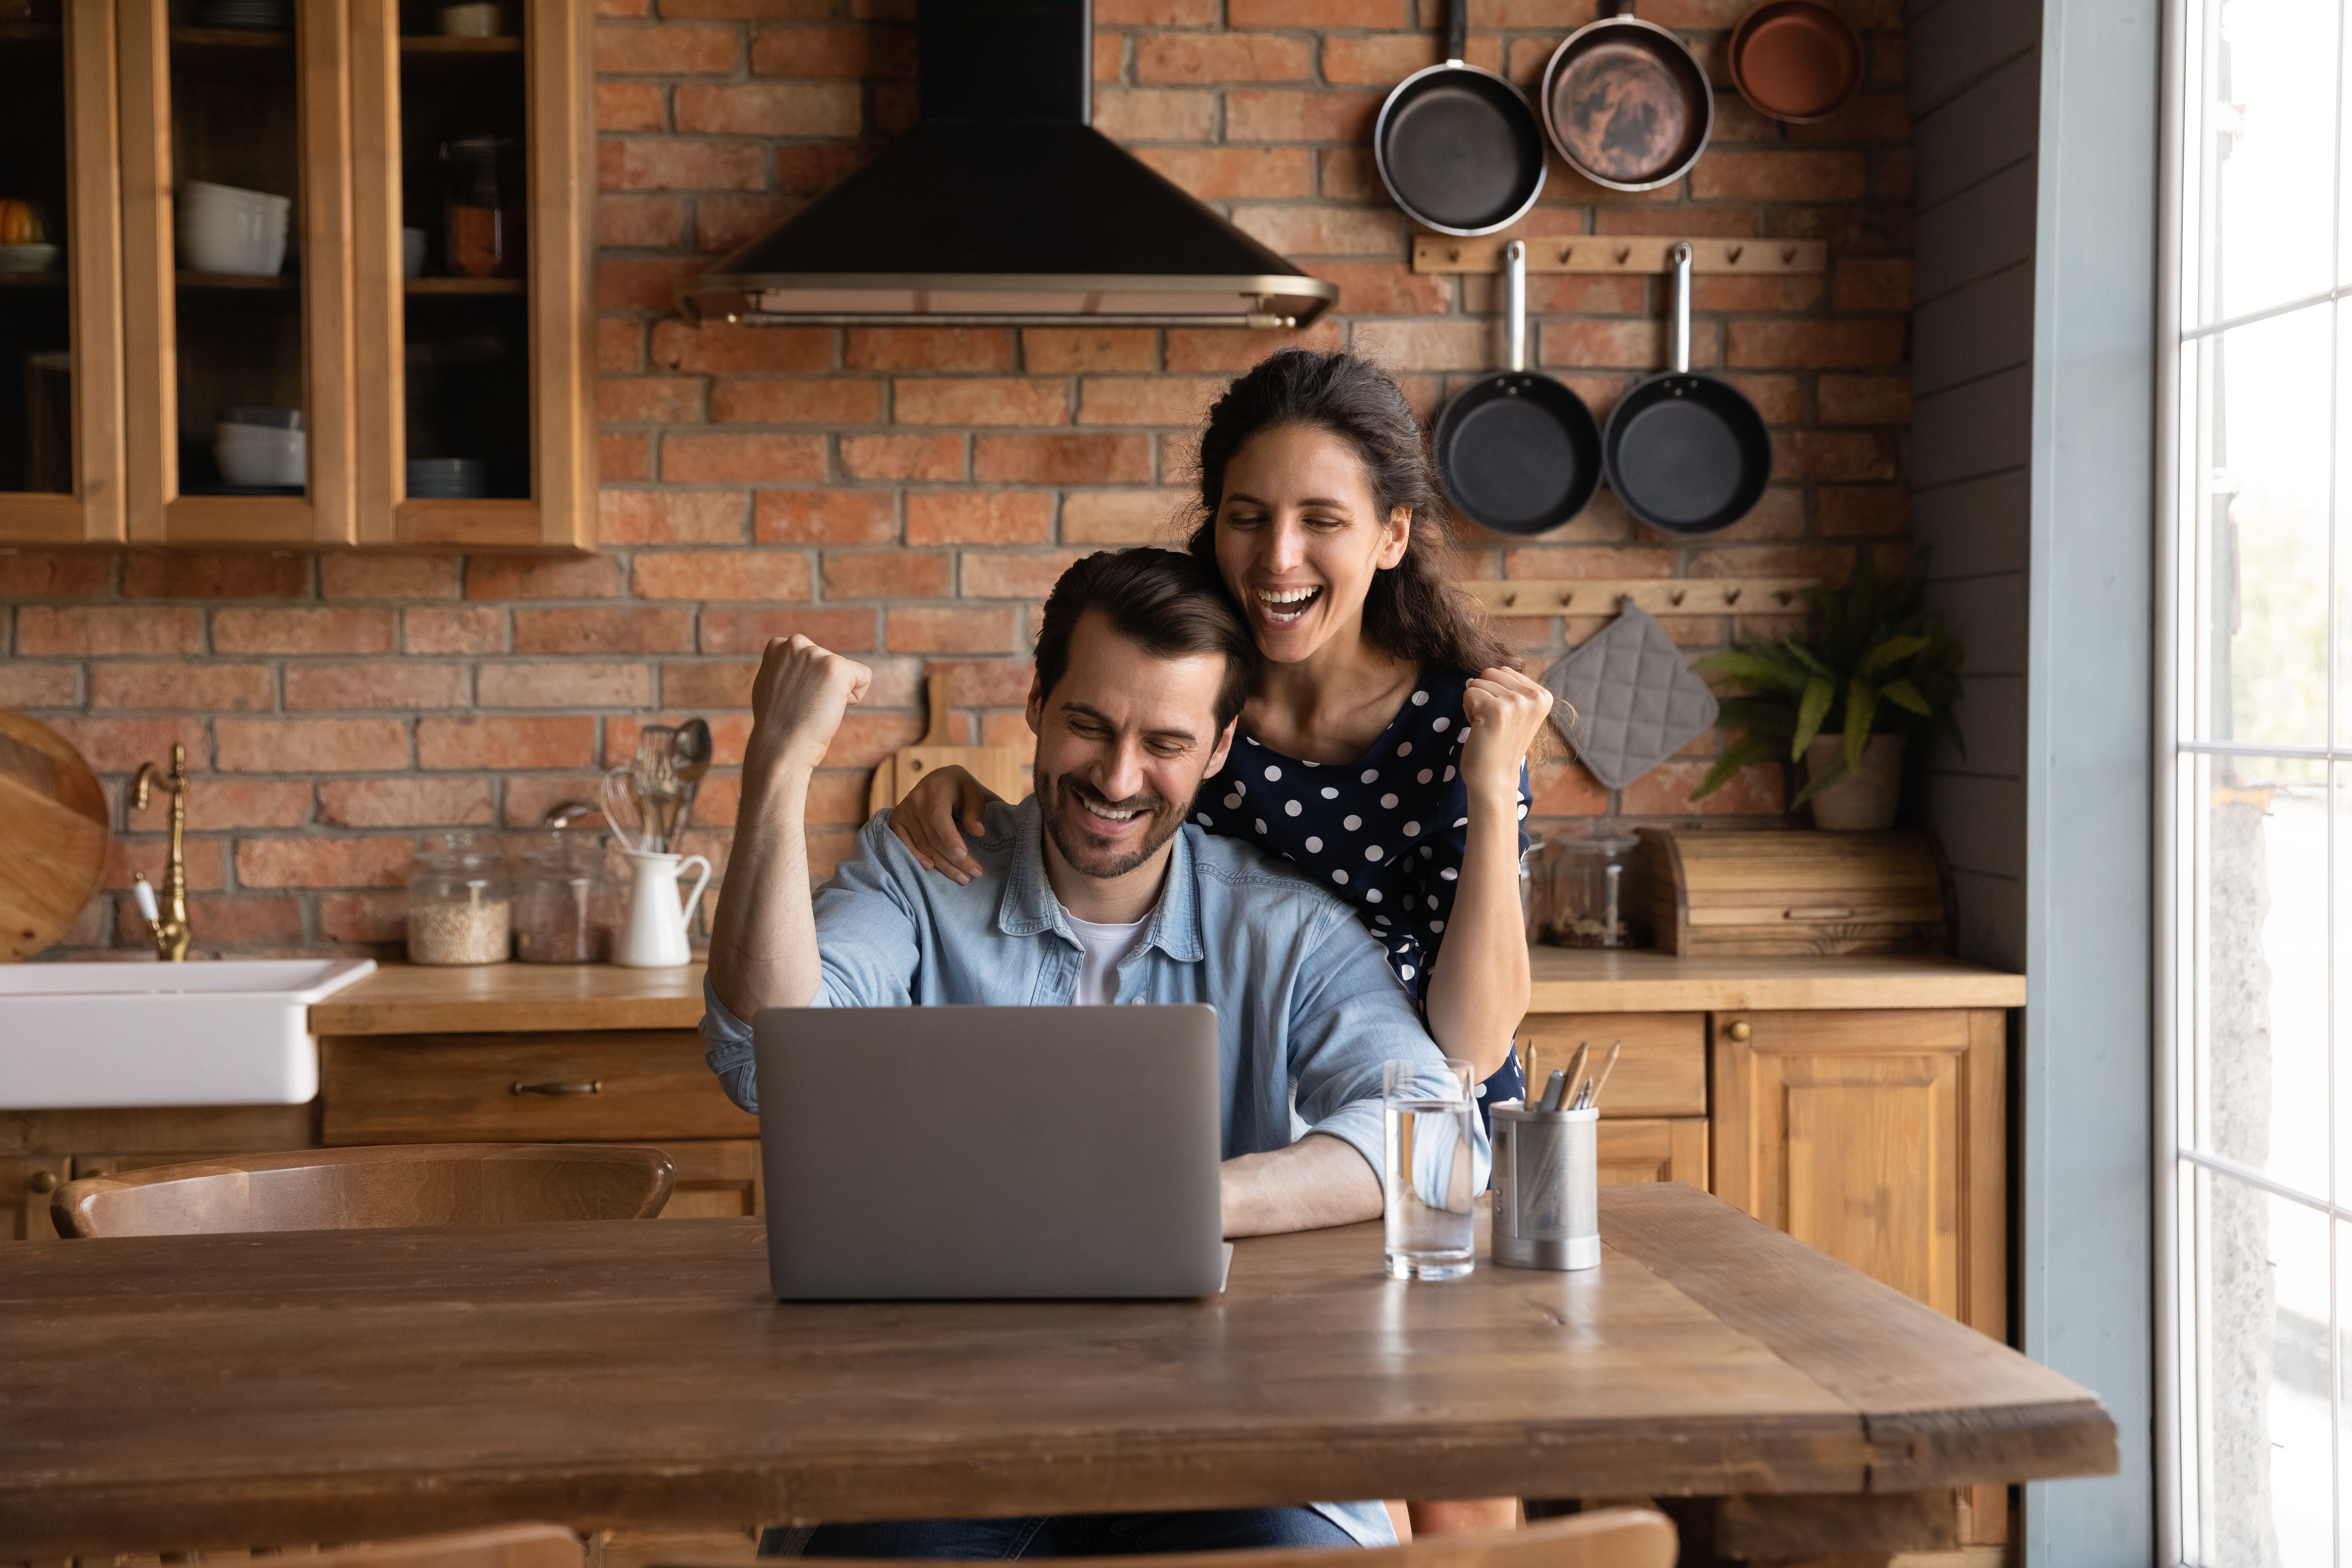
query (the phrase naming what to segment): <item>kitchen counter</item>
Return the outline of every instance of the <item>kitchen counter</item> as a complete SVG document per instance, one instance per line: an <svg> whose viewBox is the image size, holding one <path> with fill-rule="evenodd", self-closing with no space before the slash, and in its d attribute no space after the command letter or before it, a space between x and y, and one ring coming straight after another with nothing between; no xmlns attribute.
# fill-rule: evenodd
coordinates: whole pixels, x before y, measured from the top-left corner
<svg viewBox="0 0 2352 1568"><path fill-rule="evenodd" d="M1932 957L1832 957L1805 956L1681 958L1653 951L1566 950L1539 945L1532 950L1531 1013L1564 1013L2017 1006L2025 1001L2024 977L1953 960ZM392 964L310 1009L310 1030L319 1036L693 1028L702 1016L702 965L664 970L510 963L476 967L431 967Z"/></svg>

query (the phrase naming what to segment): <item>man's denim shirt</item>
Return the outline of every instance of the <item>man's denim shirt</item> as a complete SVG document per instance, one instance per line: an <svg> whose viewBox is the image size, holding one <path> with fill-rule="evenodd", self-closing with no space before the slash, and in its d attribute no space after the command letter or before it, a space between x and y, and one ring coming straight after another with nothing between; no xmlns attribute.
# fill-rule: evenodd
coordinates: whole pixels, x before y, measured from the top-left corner
<svg viewBox="0 0 2352 1568"><path fill-rule="evenodd" d="M1380 1176L1383 1165L1382 1062L1391 1058L1422 1060L1438 1079L1440 1054L1379 948L1349 907L1286 864L1237 840L1213 837L1189 823L1175 837L1166 882L1143 941L1118 966L1118 1004L1212 1004L1220 1031L1223 1158L1276 1150L1293 1142L1292 1103L1309 1130L1345 1139ZM968 846L983 871L965 886L923 868L877 815L814 901L823 979L814 1005L1064 1005L1075 996L1083 952L1045 879L1039 808L1034 795L1019 805L990 805L983 837ZM726 1008L706 982L706 1058L738 1106L757 1110L751 1029ZM1379 1500L1310 1505L1368 1548L1396 1544L1390 1519ZM1489 1147L1475 1116L1472 1193L1485 1187Z"/></svg>

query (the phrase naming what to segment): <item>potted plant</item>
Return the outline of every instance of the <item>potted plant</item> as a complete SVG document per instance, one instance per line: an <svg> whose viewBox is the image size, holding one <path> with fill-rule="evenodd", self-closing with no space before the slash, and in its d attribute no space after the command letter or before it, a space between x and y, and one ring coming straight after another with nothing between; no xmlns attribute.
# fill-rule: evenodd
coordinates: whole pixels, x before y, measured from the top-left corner
<svg viewBox="0 0 2352 1568"><path fill-rule="evenodd" d="M1750 691L1723 699L1718 723L1744 732L1723 752L1690 799L1706 797L1747 765L1780 754L1806 763L1807 780L1790 805L1811 805L1817 827L1861 832L1888 828L1895 820L1905 742L1913 727L1929 722L1964 755L1964 740L1950 710L1961 692L1958 676L1965 650L1919 602L1928 556L1924 551L1896 577L1881 581L1866 549L1845 585L1810 593L1819 610L1819 634L1811 638L1744 639L1737 649L1696 660L1694 668L1731 678Z"/></svg>

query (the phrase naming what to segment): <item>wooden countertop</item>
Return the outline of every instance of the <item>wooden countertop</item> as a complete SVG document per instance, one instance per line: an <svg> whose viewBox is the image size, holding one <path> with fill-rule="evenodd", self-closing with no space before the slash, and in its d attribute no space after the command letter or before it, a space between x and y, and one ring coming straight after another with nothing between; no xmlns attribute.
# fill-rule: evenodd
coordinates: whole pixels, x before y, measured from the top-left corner
<svg viewBox="0 0 2352 1568"><path fill-rule="evenodd" d="M2025 1003L2024 977L1957 961L1928 957L1787 957L1679 958L1653 951L1603 952L1537 946L1532 952L1531 1013L1642 1012L2017 1006ZM520 1032L600 1029L693 1028L702 1016L702 965L667 970L510 963L476 967L431 967L391 964L310 1010L310 1029L318 1036Z"/></svg>

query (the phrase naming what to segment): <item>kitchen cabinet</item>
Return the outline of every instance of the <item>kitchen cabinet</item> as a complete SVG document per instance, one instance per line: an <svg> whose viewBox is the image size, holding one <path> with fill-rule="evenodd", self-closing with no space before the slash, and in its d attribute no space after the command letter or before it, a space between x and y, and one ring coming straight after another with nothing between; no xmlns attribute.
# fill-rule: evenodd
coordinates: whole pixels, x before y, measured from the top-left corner
<svg viewBox="0 0 2352 1568"><path fill-rule="evenodd" d="M31 203L54 255L26 254L10 258L26 270L0 270L0 542L57 545L119 542L124 531L123 318L121 258L116 10L113 0L65 0L56 20L0 22L0 96L10 107L0 131L0 166L11 183L0 200Z"/></svg>
<svg viewBox="0 0 2352 1568"><path fill-rule="evenodd" d="M435 6L414 0L289 0L290 32L210 26L199 0L68 0L63 26L0 27L0 73L63 80L34 184L71 230L65 272L0 281L11 298L43 302L0 329L0 542L583 549L593 542L592 15L564 0L524 0L519 37L444 38ZM180 232L218 192L191 199L191 182L286 205L285 257L216 261ZM482 216L503 244L503 258L474 274L446 233L464 216L446 201L445 153L463 142L494 148L508 178ZM228 409L263 410L262 424L299 416L303 451L266 484L215 460L215 432ZM422 272L404 276L403 228L423 231ZM410 485L411 461L438 462L444 471ZM70 463L55 432L71 402Z"/></svg>
<svg viewBox="0 0 2352 1568"><path fill-rule="evenodd" d="M29 1157L0 1158L0 1189L10 1195L7 1223L0 1231L0 1240L36 1241L58 1239L51 1216L51 1194L71 1176L71 1160L57 1155Z"/></svg>

